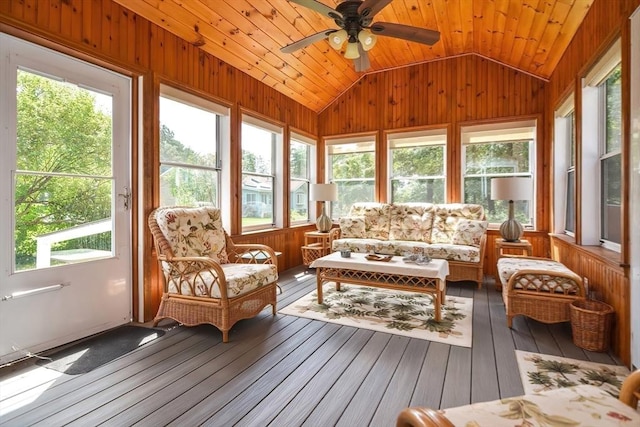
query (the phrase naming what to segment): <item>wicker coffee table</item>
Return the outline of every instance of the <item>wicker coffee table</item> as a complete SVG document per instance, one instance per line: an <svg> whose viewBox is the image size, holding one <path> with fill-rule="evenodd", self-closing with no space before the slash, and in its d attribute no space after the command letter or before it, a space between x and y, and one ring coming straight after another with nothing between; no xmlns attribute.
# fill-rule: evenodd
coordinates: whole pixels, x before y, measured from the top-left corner
<svg viewBox="0 0 640 427"><path fill-rule="evenodd" d="M325 282L335 281L338 291L342 282L403 291L410 291L430 294L434 296L435 318L436 322L441 320L441 305L445 302L446 286L446 277L449 273L449 266L447 260L435 259L425 265L403 262L402 257L394 256L389 262L373 261L365 259L366 254L358 253L352 253L350 258L343 258L338 251L312 261L310 267L316 268L318 300L319 305L323 302L323 291L322 287Z"/></svg>

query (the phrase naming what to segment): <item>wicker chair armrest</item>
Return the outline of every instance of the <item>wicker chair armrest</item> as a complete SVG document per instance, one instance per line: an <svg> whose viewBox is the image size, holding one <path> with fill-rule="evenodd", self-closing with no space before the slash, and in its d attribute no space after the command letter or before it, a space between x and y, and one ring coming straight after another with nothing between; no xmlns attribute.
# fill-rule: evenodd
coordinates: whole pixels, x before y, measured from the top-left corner
<svg viewBox="0 0 640 427"><path fill-rule="evenodd" d="M541 288L549 286L548 282L555 282L556 286L551 293L570 295L584 298L586 294L582 280L577 274L570 272L561 272L539 269L523 269L515 272L509 279L507 286L508 293L512 294L520 292L550 292ZM558 286L562 288L563 292L557 292ZM536 258L540 260L545 258ZM533 259L535 257L528 257Z"/></svg>
<svg viewBox="0 0 640 427"><path fill-rule="evenodd" d="M423 407L409 407L401 411L397 418L396 427L453 427L453 424L442 414L434 409Z"/></svg>
<svg viewBox="0 0 640 427"><path fill-rule="evenodd" d="M180 283L184 281L191 282L203 273L209 273L214 277L208 290L210 296L214 287L217 286L219 290L221 298L226 300L227 296L227 286L225 273L220 264L216 261L208 257L169 257L164 255L160 255L157 260L169 264L169 271L165 271L165 292L168 292L169 281ZM194 288L191 293L195 295Z"/></svg>
<svg viewBox="0 0 640 427"><path fill-rule="evenodd" d="M236 263L243 263L256 264L260 263L277 265L277 257L274 250L269 246L261 244L244 243L242 244L234 244L232 249L228 247L228 254L231 262Z"/></svg>
<svg viewBox="0 0 640 427"><path fill-rule="evenodd" d="M634 409L636 409L640 398L640 369L638 369L625 379L622 385L619 396L619 400Z"/></svg>

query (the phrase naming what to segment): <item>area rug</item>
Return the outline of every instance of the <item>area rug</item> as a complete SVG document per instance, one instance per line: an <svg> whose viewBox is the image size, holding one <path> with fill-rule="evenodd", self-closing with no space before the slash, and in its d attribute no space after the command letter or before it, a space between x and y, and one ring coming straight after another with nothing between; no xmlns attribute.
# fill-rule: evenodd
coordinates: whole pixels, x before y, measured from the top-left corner
<svg viewBox="0 0 640 427"><path fill-rule="evenodd" d="M516 356L525 393L530 393L584 384L590 384L598 387L617 398L622 382L630 373L626 366L610 365L555 356L516 350Z"/></svg>
<svg viewBox="0 0 640 427"><path fill-rule="evenodd" d="M86 373L117 358L122 356L144 344L164 335L164 330L130 325L124 325L73 344L54 353L40 358L36 364L62 373L73 375Z"/></svg>
<svg viewBox="0 0 640 427"><path fill-rule="evenodd" d="M341 291L336 291L334 282L327 282L323 288L323 304L317 304L317 291L311 292L278 312L281 313L349 326L362 328L470 348L472 341L472 318L473 300L470 298L447 296L445 305L442 306L441 321L437 323L434 319L433 297L427 294L390 290L342 283Z"/></svg>

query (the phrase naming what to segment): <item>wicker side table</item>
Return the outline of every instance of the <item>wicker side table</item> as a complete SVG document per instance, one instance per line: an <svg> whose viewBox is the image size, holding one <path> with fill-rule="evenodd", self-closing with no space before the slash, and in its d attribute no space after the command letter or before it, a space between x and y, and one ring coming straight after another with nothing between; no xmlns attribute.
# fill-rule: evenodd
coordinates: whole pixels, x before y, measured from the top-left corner
<svg viewBox="0 0 640 427"><path fill-rule="evenodd" d="M304 233L305 240L305 244L301 247L303 262L304 265L308 266L315 260L330 253L331 250L330 245L330 232L309 231Z"/></svg>

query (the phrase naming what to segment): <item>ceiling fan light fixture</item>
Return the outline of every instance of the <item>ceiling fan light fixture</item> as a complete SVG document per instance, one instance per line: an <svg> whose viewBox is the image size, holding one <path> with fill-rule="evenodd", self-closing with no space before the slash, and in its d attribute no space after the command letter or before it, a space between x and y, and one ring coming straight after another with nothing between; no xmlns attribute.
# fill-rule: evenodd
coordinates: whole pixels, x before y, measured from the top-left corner
<svg viewBox="0 0 640 427"><path fill-rule="evenodd" d="M363 50L368 51L374 47L377 41L377 37L370 31L366 29L360 31L358 35L358 39L362 46Z"/></svg>
<svg viewBox="0 0 640 427"><path fill-rule="evenodd" d="M356 59L360 57L360 54L358 50L358 46L357 42L349 42L347 45L345 52L344 57L348 59Z"/></svg>
<svg viewBox="0 0 640 427"><path fill-rule="evenodd" d="M347 32L343 29L340 30L335 32L330 35L328 39L331 46L332 47L336 50L340 50L342 47L345 41L347 40L348 36Z"/></svg>

